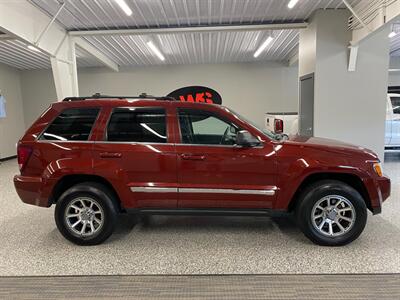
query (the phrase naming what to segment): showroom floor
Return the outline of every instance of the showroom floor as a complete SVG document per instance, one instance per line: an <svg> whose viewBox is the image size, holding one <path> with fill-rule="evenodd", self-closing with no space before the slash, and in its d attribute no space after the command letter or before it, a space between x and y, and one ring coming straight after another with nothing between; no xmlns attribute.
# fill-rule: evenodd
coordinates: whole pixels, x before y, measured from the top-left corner
<svg viewBox="0 0 400 300"><path fill-rule="evenodd" d="M176 217L164 216L150 217L136 224L130 217L123 217L116 233L104 244L92 247L80 247L67 242L56 229L53 217L53 209L40 208L23 204L16 195L12 182L12 177L17 171L17 162L13 160L0 164L0 276L23 275L52 275L157 274L229 274L326 273L400 273L400 154L389 154L384 167L386 172L392 179L392 196L384 205L382 214L374 217L370 216L366 229L360 238L348 246L336 248L322 247L315 246L307 240L288 217Z"/></svg>

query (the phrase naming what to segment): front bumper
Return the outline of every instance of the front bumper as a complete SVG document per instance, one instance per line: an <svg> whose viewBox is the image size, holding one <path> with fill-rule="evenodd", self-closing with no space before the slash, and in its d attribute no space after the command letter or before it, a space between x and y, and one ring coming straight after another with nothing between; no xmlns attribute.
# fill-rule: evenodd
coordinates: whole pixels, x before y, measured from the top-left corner
<svg viewBox="0 0 400 300"><path fill-rule="evenodd" d="M18 195L23 202L29 204L44 207L48 207L52 204L48 201L50 193L48 185L44 183L41 177L24 176L20 175L16 175L14 178L14 185Z"/></svg>
<svg viewBox="0 0 400 300"><path fill-rule="evenodd" d="M388 199L391 193L391 183L389 178L385 176L383 176L375 180L375 184L374 185L376 189L376 193L370 193L371 201L371 208L373 215L381 213L382 209L382 203L387 199ZM374 198L373 195L377 195Z"/></svg>

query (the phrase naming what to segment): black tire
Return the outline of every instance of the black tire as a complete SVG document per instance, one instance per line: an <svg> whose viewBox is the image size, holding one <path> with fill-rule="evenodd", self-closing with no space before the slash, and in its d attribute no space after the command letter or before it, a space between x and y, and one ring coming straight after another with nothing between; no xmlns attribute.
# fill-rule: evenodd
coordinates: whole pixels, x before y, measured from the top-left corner
<svg viewBox="0 0 400 300"><path fill-rule="evenodd" d="M117 202L112 192L109 191L106 187L101 184L93 182L85 182L76 185L70 188L61 195L56 204L55 215L56 224L58 229L63 236L70 241L78 245L96 245L105 241L113 232L117 219ZM77 200L79 198L88 198L94 201L99 208L97 209L102 210L103 221L102 225L97 228L95 232L91 235L86 236L81 234L80 235L73 231L67 223L65 216L67 210L70 204Z"/></svg>
<svg viewBox="0 0 400 300"><path fill-rule="evenodd" d="M316 244L324 246L340 246L348 244L358 238L364 229L367 221L367 208L364 200L358 191L344 182L333 180L323 180L315 183L306 188L301 195L295 212L298 225L307 238ZM335 195L343 197L349 201L353 206L355 213L355 219L349 229L339 236L328 236L323 234L313 225L312 216L313 208L320 199L331 195Z"/></svg>

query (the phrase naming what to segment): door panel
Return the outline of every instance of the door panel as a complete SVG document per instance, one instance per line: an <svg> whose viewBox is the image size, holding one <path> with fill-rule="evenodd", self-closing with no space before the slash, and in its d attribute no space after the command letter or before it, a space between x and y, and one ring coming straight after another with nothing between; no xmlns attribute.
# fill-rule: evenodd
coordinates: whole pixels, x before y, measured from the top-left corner
<svg viewBox="0 0 400 300"><path fill-rule="evenodd" d="M180 138L181 143L176 145L179 193L178 207L187 208L271 208L275 198L275 174L276 170L273 145L268 143L262 144L258 147L239 147L234 145L237 131L242 130L238 125L212 112L201 110L179 109L178 114Z"/></svg>
<svg viewBox="0 0 400 300"><path fill-rule="evenodd" d="M176 149L178 156L178 167L179 197L178 206L186 208L210 208L214 207L227 208L271 208L275 198L273 193L267 193L264 191L270 191L275 189L275 166L274 159L265 155L265 151L273 153L272 146L269 151L263 148L211 147L192 145L177 145ZM183 158L182 155L189 155L205 158L192 160Z"/></svg>
<svg viewBox="0 0 400 300"><path fill-rule="evenodd" d="M115 189L121 193L120 197L127 208L143 208L147 207L168 208L177 208L177 167L175 147L173 143L169 143L173 130L166 125L166 119L172 117L166 115L166 109L162 108L144 107L139 108L131 107L124 108L115 108L112 112L106 127L104 141L96 141L93 147L94 159L94 169L97 175L109 179L114 186L119 187Z"/></svg>
<svg viewBox="0 0 400 300"><path fill-rule="evenodd" d="M300 78L300 96L299 127L299 131L300 135L309 136L313 136L314 128L314 85L314 73L306 75Z"/></svg>
<svg viewBox="0 0 400 300"><path fill-rule="evenodd" d="M152 144L130 143L108 143L96 142L94 145L94 169L96 174L105 178L109 178L125 192L128 207L136 208L145 207L174 208L177 204L177 191L163 189L167 187L172 188L176 188L177 171L176 168L176 156L175 149L173 144ZM145 187L148 189L138 189ZM111 155L103 155L106 153Z"/></svg>
<svg viewBox="0 0 400 300"><path fill-rule="evenodd" d="M393 114L392 107L389 96L387 96L387 106L386 113L385 132L385 145L389 145L391 144L392 132L392 124Z"/></svg>
<svg viewBox="0 0 400 300"><path fill-rule="evenodd" d="M392 133L390 145L400 145L400 114L393 114L393 118L391 122L391 131Z"/></svg>
<svg viewBox="0 0 400 300"><path fill-rule="evenodd" d="M390 114L391 112L391 119L390 117L391 123L391 136L390 145L394 145L395 146L400 145L400 97L392 96L390 97L391 105L391 109Z"/></svg>

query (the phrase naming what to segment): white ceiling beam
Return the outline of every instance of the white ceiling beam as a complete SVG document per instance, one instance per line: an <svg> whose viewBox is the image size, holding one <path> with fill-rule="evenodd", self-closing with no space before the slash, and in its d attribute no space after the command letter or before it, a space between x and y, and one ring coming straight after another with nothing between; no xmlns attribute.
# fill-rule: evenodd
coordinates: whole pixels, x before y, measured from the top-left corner
<svg viewBox="0 0 400 300"><path fill-rule="evenodd" d="M16 38L8 34L0 34L0 41L10 40L14 40Z"/></svg>
<svg viewBox="0 0 400 300"><path fill-rule="evenodd" d="M44 36L36 46L35 43L43 31L48 25L51 19L27 1L0 1L0 30L6 33L16 37L26 43L32 45L51 56L53 55L58 45L63 39L66 33L66 31L57 24L54 24L47 29L46 36ZM66 52L59 52L59 58L67 60L68 56Z"/></svg>
<svg viewBox="0 0 400 300"><path fill-rule="evenodd" d="M297 53L295 54L289 59L288 64L289 67L293 66L297 64L299 60L299 54Z"/></svg>
<svg viewBox="0 0 400 300"><path fill-rule="evenodd" d="M292 23L272 24L250 25L237 25L215 26L198 26L158 28L129 29L121 29L99 30L83 30L71 31L69 32L70 36L88 36L127 35L139 35L162 34L192 33L210 32L253 31L271 30L294 29L303 29L308 27L308 23L304 22L298 23Z"/></svg>
<svg viewBox="0 0 400 300"><path fill-rule="evenodd" d="M73 43L69 42L69 36L67 31L55 22L55 17L51 18L26 0L19 1L0 1L0 31L6 33L7 39L12 38L20 40L28 45L32 45L48 55L52 58L57 58L58 61L73 65L74 59L71 54ZM110 59L96 49L91 49L90 54L95 56L100 61L104 63L108 67L115 70L115 65L110 63ZM56 15L60 12L63 5L61 5ZM79 42L79 37L74 40Z"/></svg>
<svg viewBox="0 0 400 300"><path fill-rule="evenodd" d="M113 61L85 40L81 38L76 38L76 36L73 40L76 46L80 47L82 49L88 53L92 55L100 62L114 71L118 72L119 70L119 66Z"/></svg>
<svg viewBox="0 0 400 300"><path fill-rule="evenodd" d="M358 15L355 7L351 7L349 3L345 0L342 1L361 25L360 28L352 29L352 39L350 43L351 46L356 46L373 35L384 29L387 26L395 22L399 19L400 13L400 0L395 0L387 3L391 5L381 7L378 12L372 20L369 20L368 24L365 24L360 15Z"/></svg>

